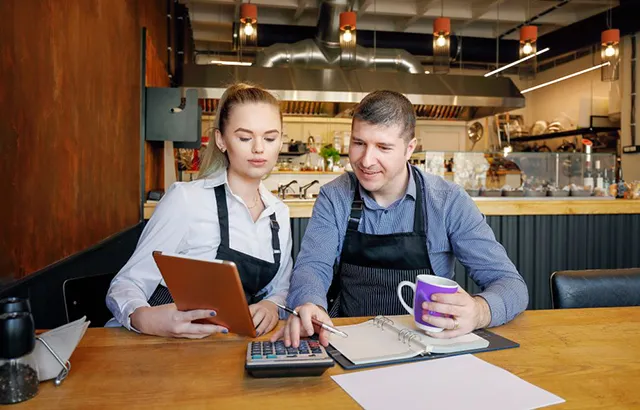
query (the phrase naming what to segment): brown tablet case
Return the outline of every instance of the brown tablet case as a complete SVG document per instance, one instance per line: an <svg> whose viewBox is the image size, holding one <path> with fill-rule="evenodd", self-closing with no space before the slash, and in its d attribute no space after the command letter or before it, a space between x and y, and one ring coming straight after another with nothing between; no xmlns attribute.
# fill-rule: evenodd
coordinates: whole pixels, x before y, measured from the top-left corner
<svg viewBox="0 0 640 410"><path fill-rule="evenodd" d="M185 311L197 309L211 309L216 311L218 315L197 322L203 323L207 322L226 327L230 332L245 336L256 337L256 332L248 306L237 268L233 262L225 261L207 261L178 256L164 255L159 251L153 251L153 257L177 306L178 310Z"/></svg>

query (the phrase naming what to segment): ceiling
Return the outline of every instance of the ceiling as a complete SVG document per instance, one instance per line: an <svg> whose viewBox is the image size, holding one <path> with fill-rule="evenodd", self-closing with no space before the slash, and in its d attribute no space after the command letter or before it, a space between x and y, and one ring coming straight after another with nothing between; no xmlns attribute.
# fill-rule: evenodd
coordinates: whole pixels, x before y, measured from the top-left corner
<svg viewBox="0 0 640 410"><path fill-rule="evenodd" d="M369 30L417 33L431 33L433 20L443 14L451 19L452 32L467 37L493 38L506 34L503 39L518 39L518 33L515 29L525 21L541 13L548 12L534 21L539 27L540 36L620 5L618 0L447 0L355 0L353 9L358 11L358 29ZM231 23L237 15L242 0L179 0L188 6L197 50L224 51L230 48L232 41ZM252 0L258 7L258 23L291 26L315 26L317 18L317 0Z"/></svg>

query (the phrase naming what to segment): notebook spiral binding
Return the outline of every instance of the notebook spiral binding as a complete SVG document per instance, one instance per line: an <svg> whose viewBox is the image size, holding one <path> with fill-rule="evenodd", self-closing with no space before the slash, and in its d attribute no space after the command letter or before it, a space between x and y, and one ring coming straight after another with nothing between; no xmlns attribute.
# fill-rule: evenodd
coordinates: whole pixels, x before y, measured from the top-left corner
<svg viewBox="0 0 640 410"><path fill-rule="evenodd" d="M422 338L420 334L410 329L405 329L399 330L395 328L393 320L382 315L378 315L371 320L374 325L383 331L385 330L385 326L397 333L398 340L410 346L412 341L419 346L423 350L419 353L422 355L430 355L433 348L433 346L422 343Z"/></svg>

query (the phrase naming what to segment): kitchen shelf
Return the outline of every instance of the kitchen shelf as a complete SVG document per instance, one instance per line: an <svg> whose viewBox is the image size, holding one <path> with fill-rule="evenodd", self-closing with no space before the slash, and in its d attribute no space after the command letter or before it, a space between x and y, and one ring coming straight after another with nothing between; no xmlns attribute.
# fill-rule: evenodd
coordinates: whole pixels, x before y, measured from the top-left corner
<svg viewBox="0 0 640 410"><path fill-rule="evenodd" d="M555 138L559 138L580 135L590 134L594 134L602 132L610 132L619 131L619 128L615 127L589 127L587 128L581 128L573 130L538 135L534 136L520 137L514 137L509 140L512 142L526 142L537 141Z"/></svg>

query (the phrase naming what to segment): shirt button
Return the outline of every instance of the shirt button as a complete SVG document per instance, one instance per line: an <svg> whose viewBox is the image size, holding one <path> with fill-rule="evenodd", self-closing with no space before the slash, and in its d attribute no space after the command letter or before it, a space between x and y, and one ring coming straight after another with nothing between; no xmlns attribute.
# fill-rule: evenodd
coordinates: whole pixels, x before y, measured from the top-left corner
<svg viewBox="0 0 640 410"><path fill-rule="evenodd" d="M384 210L384 214L388 214L388 210Z"/></svg>

